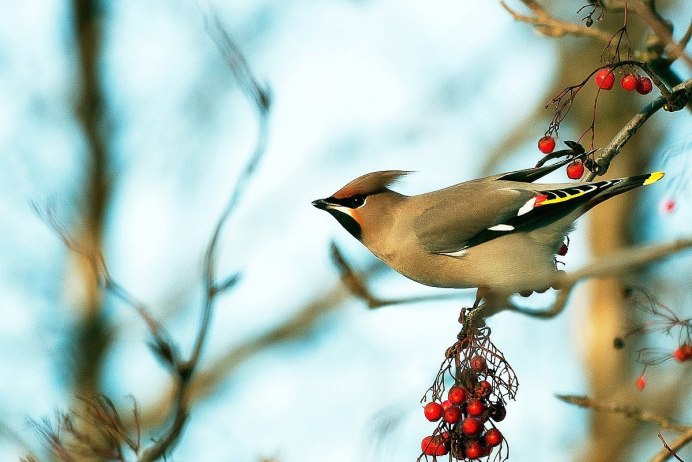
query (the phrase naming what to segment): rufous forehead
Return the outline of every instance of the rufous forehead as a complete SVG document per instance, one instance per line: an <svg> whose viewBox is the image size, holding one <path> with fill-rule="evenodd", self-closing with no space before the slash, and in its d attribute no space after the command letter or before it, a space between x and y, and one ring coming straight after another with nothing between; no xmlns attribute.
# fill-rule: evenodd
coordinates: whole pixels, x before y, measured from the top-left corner
<svg viewBox="0 0 692 462"><path fill-rule="evenodd" d="M335 193L334 193L333 197L337 199L342 199L350 197L356 194L357 192L354 188L347 186L346 186Z"/></svg>

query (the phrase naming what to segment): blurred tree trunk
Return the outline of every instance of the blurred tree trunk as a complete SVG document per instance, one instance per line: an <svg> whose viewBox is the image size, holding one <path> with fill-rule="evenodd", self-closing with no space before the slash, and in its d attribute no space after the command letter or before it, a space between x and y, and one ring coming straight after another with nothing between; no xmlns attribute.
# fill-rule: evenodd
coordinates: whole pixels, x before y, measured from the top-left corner
<svg viewBox="0 0 692 462"><path fill-rule="evenodd" d="M76 115L80 123L84 139L86 160L81 193L78 203L80 208L78 224L74 236L75 243L89 255L98 255L101 251L103 240L104 225L109 197L108 160L107 145L104 132L106 116L99 64L102 47L102 32L100 8L98 0L73 0L72 5L79 80L76 90ZM79 311L80 323L74 336L73 353L74 357L73 386L77 395L87 397L100 393L103 356L109 343L109 336L102 309L103 294L89 260L79 255L73 255L70 276L75 278L79 287L75 305Z"/></svg>

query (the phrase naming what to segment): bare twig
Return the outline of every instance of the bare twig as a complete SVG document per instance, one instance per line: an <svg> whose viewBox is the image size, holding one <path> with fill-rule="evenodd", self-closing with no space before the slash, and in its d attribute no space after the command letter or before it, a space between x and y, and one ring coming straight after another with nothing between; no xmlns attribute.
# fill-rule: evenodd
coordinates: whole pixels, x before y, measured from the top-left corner
<svg viewBox="0 0 692 462"><path fill-rule="evenodd" d="M241 88L248 94L256 105L260 123L256 146L239 178L231 195L214 228L205 253L203 283L205 296L202 304L201 319L189 359L183 360L180 356L176 345L170 340L163 327L151 314L148 309L111 276L104 259L98 248L80 245L69 237L50 209L43 210L34 205L35 209L55 231L68 248L86 259L96 278L104 289L132 308L142 317L154 339L153 349L169 367L175 378L173 405L169 412L170 422L169 428L150 446L144 449L139 458L139 462L148 462L160 458L177 442L188 419L190 402L188 398L191 377L198 364L210 326L211 315L216 297L233 287L239 279L239 274L233 274L217 280L216 273L217 248L222 229L240 200L247 185L266 149L268 132L268 118L270 103L269 93L257 84L238 48L217 21L214 25L216 29L215 38L235 76L241 84ZM137 420L136 409L133 420Z"/></svg>
<svg viewBox="0 0 692 462"><path fill-rule="evenodd" d="M670 418L663 416L651 411L638 408L623 403L609 402L602 402L586 396L568 395L557 395L556 397L564 402L597 411L616 413L621 414L629 418L644 422L653 423L657 424L660 428L674 430L683 433L688 431L692 427L674 422Z"/></svg>
<svg viewBox="0 0 692 462"><path fill-rule="evenodd" d="M510 8L503 0L499 3L515 20L532 25L541 34L552 37L562 37L566 35L580 36L592 38L607 44L613 38L610 34L594 27L587 27L583 25L562 20L553 16L537 0L521 0L521 2L529 8L533 14L532 16L521 14ZM684 50L689 40L689 33L692 28L692 23L686 33L677 43L672 36L672 30L666 22L653 7L652 2L630 1L625 8L623 4L622 9L629 9L640 16L662 42L667 54L666 61L670 63L679 58L685 61L688 66L692 66L692 59L686 54Z"/></svg>
<svg viewBox="0 0 692 462"><path fill-rule="evenodd" d="M502 6L515 20L533 25L537 32L552 37L562 37L566 35L582 36L592 38L607 44L611 36L607 33L594 27L587 27L559 19L549 14L541 4L534 0L520 0L532 11L533 16L522 15L513 10L503 1L500 2Z"/></svg>
<svg viewBox="0 0 692 462"><path fill-rule="evenodd" d="M576 284L584 279L597 278L625 272L664 258L683 250L692 247L692 238L680 239L668 243L647 245L627 248L600 258L588 265L572 273L559 273L551 285L558 290L557 298L551 306L542 310L529 309L511 304L510 309L520 313L542 318L551 318L561 313L565 307L570 294Z"/></svg>
<svg viewBox="0 0 692 462"><path fill-rule="evenodd" d="M210 394L225 380L232 376L235 371L250 359L275 346L285 342L294 341L310 333L321 320L328 314L338 309L349 293L339 284L329 290L324 291L323 295L312 300L289 318L277 322L276 326L261 334L235 345L226 352L214 359L208 366L196 373L190 385L187 398L191 403L199 401ZM171 389L157 402L147 407L142 413L142 422L145 427L150 427L160 420L162 412L175 394L175 389ZM372 273L373 268L366 269L366 274Z"/></svg>
<svg viewBox="0 0 692 462"><path fill-rule="evenodd" d="M646 423L653 423L657 425L662 429L666 429L676 431L682 434L669 446L659 433L659 437L664 445L664 449L651 459L651 462L662 462L674 456L678 460L682 460L677 456L676 452L687 444L692 440L692 426L677 423L670 419L655 412L621 403L613 402L602 402L585 396L569 395L557 395L557 398L567 403L602 412L616 413L635 420Z"/></svg>
<svg viewBox="0 0 692 462"><path fill-rule="evenodd" d="M334 262L340 270L342 280L352 294L364 300L371 309L378 308L390 305L407 304L450 299L460 297L455 293L448 293L393 299L384 299L377 297L371 292L367 286L364 278L356 273L348 263L339 249L333 241L330 246L332 258Z"/></svg>
<svg viewBox="0 0 692 462"><path fill-rule="evenodd" d="M162 437L143 452L139 459L140 462L149 462L160 458L177 442L188 419L190 403L188 397L190 380L195 369L198 365L202 350L209 332L211 318L216 297L234 286L238 279L238 275L227 276L217 283L216 266L218 242L223 228L239 202L266 149L268 130L268 118L271 101L268 92L258 84L238 47L224 29L218 19L214 18L214 24L207 23L209 33L215 41L244 92L255 104L259 118L258 136L255 148L238 179L226 205L218 219L205 252L203 284L204 288L204 297L201 309L201 318L191 355L187 361L176 362L176 374L175 395L170 413L172 422Z"/></svg>
<svg viewBox="0 0 692 462"><path fill-rule="evenodd" d="M37 214L59 237L67 249L84 258L87 264L92 270L94 279L99 282L101 288L117 298L136 311L146 324L150 333L154 338L157 351L174 351L174 347L163 327L160 323L149 311L146 306L127 290L111 276L103 256L99 249L88 248L70 237L65 229L59 222L52 208L48 207L42 207L35 203L31 205ZM172 354L161 355L168 363L172 363Z"/></svg>
<svg viewBox="0 0 692 462"><path fill-rule="evenodd" d="M620 152L624 146L643 124L654 114L669 102L664 96L660 96L646 106L630 120L600 153L595 161L599 168L599 175L606 172L611 162ZM689 98L692 94L692 78L671 89L672 95L679 95L684 93ZM591 172L585 180L590 181L596 177L596 172Z"/></svg>
<svg viewBox="0 0 692 462"><path fill-rule="evenodd" d="M138 453L141 443L135 403L134 412L135 419L130 426L134 426L135 436L131 437L114 404L104 395L90 397L79 397L81 407L73 409L68 413L57 412L53 421L46 419L30 422L44 440L55 457L62 461L103 460L114 460L124 462L126 452ZM39 460L34 456L29 456L26 460Z"/></svg>
<svg viewBox="0 0 692 462"><path fill-rule="evenodd" d="M673 457L679 461L684 462L677 454L675 450L670 447L663 437L661 433L657 433L659 434L657 435L659 439L662 443L664 447L664 448L668 453L668 455Z"/></svg>
<svg viewBox="0 0 692 462"><path fill-rule="evenodd" d="M692 59L684 51L686 45L689 40L686 33L678 43L673 39L672 32L672 27L659 14L654 7L654 2L646 1L633 1L628 4L628 8L642 18L647 24L658 38L662 41L666 51L668 63L680 58L690 67L692 67ZM692 21L689 27L692 28Z"/></svg>

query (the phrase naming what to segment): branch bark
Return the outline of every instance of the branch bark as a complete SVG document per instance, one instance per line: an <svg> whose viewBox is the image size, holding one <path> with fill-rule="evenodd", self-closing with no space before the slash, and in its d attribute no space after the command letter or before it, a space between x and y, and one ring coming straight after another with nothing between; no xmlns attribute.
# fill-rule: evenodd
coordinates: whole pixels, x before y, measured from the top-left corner
<svg viewBox="0 0 692 462"><path fill-rule="evenodd" d="M563 311L571 293L576 284L582 280L622 274L626 272L667 257L681 251L692 247L692 238L683 238L668 243L647 245L627 248L599 258L590 264L572 273L560 273L551 286L559 290L557 298L551 306L543 310L528 309L517 305L512 305L511 310L539 318L553 318Z"/></svg>
<svg viewBox="0 0 692 462"><path fill-rule="evenodd" d="M647 105L630 120L616 135L594 160L599 167L599 174L604 174L608 169L612 161L621 151L624 146L632 137L644 124L650 117L666 105L668 101L665 97L660 96ZM688 98L692 97L692 78L674 87L671 92L674 95L678 95L684 92ZM598 175L594 172L590 172L585 180L591 181Z"/></svg>

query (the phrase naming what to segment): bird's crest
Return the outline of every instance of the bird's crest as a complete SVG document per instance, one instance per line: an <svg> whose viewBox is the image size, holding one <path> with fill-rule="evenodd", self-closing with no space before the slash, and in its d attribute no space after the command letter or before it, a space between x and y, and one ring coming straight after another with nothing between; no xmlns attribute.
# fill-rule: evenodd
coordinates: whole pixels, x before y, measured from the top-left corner
<svg viewBox="0 0 692 462"><path fill-rule="evenodd" d="M333 197L337 199L341 199L351 197L358 194L368 195L374 193L381 192L394 183L403 176L412 172L399 170L388 170L369 173L355 179L336 192Z"/></svg>

